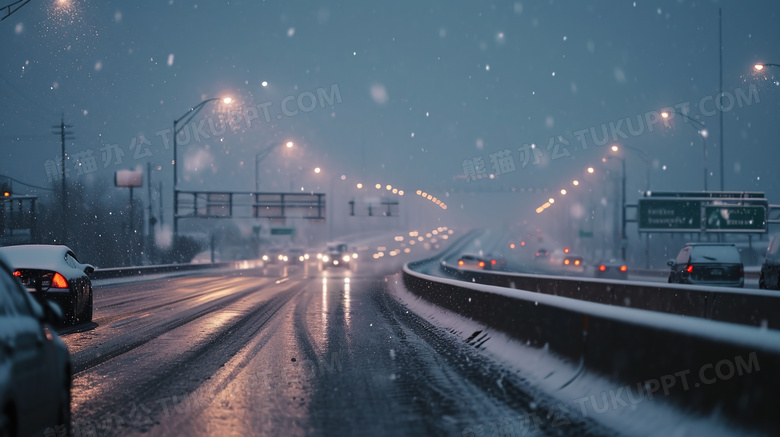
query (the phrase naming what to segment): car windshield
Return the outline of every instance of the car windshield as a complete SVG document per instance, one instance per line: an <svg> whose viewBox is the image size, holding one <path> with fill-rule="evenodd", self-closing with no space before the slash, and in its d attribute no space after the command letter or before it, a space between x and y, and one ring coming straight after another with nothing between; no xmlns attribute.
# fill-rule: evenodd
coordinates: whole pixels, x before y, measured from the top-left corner
<svg viewBox="0 0 780 437"><path fill-rule="evenodd" d="M68 248L6 255L33 298L55 302L65 320L44 320L34 339L7 340L0 322L0 434L32 435L643 435L776 434L779 382L770 378L780 367L780 312L763 289L780 289L777 271L780 223L780 0L207 0L0 0L0 246ZM13 346L47 338L45 329L60 336L72 359L59 364L73 384L31 387L27 399L9 399L20 390L3 379L7 368L33 368ZM680 375L728 375L727 359L739 375L712 383L680 379ZM749 364L759 361L762 372L740 374L737 352ZM10 410L36 423L15 423ZM47 422L71 418L75 428Z"/></svg>
<svg viewBox="0 0 780 437"><path fill-rule="evenodd" d="M690 262L695 263L706 263L710 262L717 263L741 263L741 258L738 250L732 246L694 246L691 252L691 257Z"/></svg>

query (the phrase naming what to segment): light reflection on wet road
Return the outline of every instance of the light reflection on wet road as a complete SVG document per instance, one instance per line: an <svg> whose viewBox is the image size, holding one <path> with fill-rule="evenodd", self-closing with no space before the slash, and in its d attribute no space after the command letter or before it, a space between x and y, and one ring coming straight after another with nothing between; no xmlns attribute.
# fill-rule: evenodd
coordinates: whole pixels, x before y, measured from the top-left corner
<svg viewBox="0 0 780 437"><path fill-rule="evenodd" d="M73 414L76 433L94 430L97 435L130 434L173 435L397 435L462 434L467 427L497 418L523 415L530 397L522 393L522 381L514 389L505 377L504 387L498 391L493 372L502 372L472 347L462 343L407 310L388 293L382 268L371 273L334 269L308 277L299 272L282 281L251 271L221 275L176 278L132 285L96 288L96 323L63 336L73 354L75 364ZM588 434L593 425L575 425L566 431L571 435Z"/></svg>

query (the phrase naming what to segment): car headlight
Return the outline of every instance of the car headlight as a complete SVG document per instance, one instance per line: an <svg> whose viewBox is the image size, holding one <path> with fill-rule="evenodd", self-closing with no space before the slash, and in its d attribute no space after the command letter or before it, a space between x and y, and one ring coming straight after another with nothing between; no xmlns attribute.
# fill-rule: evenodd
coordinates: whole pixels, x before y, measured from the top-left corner
<svg viewBox="0 0 780 437"><path fill-rule="evenodd" d="M326 255L322 255L321 259L323 260L321 261L327 262L329 261L329 257Z"/></svg>
<svg viewBox="0 0 780 437"><path fill-rule="evenodd" d="M263 261L268 261L269 259L268 255L263 255L262 258Z"/></svg>
<svg viewBox="0 0 780 437"><path fill-rule="evenodd" d="M353 253L352 256L352 258L357 259L358 257L358 253Z"/></svg>
<svg viewBox="0 0 780 437"><path fill-rule="evenodd" d="M350 260L350 256L348 255L344 255L342 258L343 261L345 262L349 262Z"/></svg>
<svg viewBox="0 0 780 437"><path fill-rule="evenodd" d="M305 258L304 257L303 255L302 255L298 257L298 260L301 262L303 262Z"/></svg>

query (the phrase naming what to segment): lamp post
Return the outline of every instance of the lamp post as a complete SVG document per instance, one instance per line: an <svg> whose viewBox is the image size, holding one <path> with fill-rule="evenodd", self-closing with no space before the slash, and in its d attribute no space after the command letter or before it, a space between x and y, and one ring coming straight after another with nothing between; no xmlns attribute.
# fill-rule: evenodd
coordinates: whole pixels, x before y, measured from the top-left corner
<svg viewBox="0 0 780 437"><path fill-rule="evenodd" d="M765 67L771 66L774 67L780 67L780 64L768 63L764 63L762 64L756 64L754 65L754 69L757 71L761 71L765 69Z"/></svg>
<svg viewBox="0 0 780 437"><path fill-rule="evenodd" d="M259 163L268 156L274 148L284 145L284 146L289 149L295 145L292 141L287 141L286 143L280 142L274 142L269 144L265 148L255 155L255 191L259 193Z"/></svg>
<svg viewBox="0 0 780 437"><path fill-rule="evenodd" d="M672 113L677 114L683 117L684 121L688 121L692 123L697 130L697 132L701 135L703 143L703 152L704 174L704 191L706 192L708 189L708 159L706 143L707 132L706 127L704 124L693 119L681 112L677 111L673 111ZM668 112L665 111L661 113L662 118L667 119L672 115Z"/></svg>
<svg viewBox="0 0 780 437"><path fill-rule="evenodd" d="M173 231L174 243L178 235L178 189L177 185L178 181L177 172L177 135L205 105L211 102L221 100L226 104L230 104L233 100L229 97L224 98L213 98L205 100L192 107L183 115L179 118L173 121L173 195ZM181 123L181 128L177 126Z"/></svg>
<svg viewBox="0 0 780 437"><path fill-rule="evenodd" d="M625 156L621 156L622 168L622 211L621 234L622 243L621 246L622 250L621 251L622 260L625 261L626 243L626 204L626 169ZM650 182L651 164L649 156L642 150L632 146L626 145L613 145L610 149L614 152L619 152L623 148L635 152L642 158L646 165L646 176L645 193L650 192ZM646 259L649 255L646 253ZM646 245L646 251L648 250Z"/></svg>

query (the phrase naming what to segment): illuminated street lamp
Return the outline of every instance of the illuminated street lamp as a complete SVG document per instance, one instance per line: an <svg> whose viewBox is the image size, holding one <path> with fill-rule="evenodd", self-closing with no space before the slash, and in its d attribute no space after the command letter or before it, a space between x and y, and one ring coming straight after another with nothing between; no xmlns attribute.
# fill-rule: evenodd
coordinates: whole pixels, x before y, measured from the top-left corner
<svg viewBox="0 0 780 437"><path fill-rule="evenodd" d="M197 114L205 105L211 102L220 100L226 104L230 104L233 99L229 97L223 98L213 98L205 100L192 107L183 115L179 118L173 121L173 192L174 195L173 216L174 229L173 230L174 242L178 234L178 196L177 151L177 135ZM181 128L177 126L181 123Z"/></svg>
<svg viewBox="0 0 780 437"><path fill-rule="evenodd" d="M273 142L269 144L255 156L255 164L256 182L255 191L259 193L259 163L269 155L273 149L283 145L290 150L295 144L291 141L287 141L286 143L278 142Z"/></svg>
<svg viewBox="0 0 780 437"><path fill-rule="evenodd" d="M706 138L708 133L704 124L693 119L681 112L677 111L673 111L674 114L677 114L683 117L684 121L688 121L692 123L701 137L703 142L703 153L704 175L704 191L706 192L708 189L708 162L707 164L708 158L706 143ZM671 114L667 111L661 112L661 117L665 119L669 118Z"/></svg>
<svg viewBox="0 0 780 437"><path fill-rule="evenodd" d="M775 67L780 67L780 64L766 63L762 63L764 64L756 64L754 65L754 69L757 71L763 71L765 68L766 67L770 66Z"/></svg>

